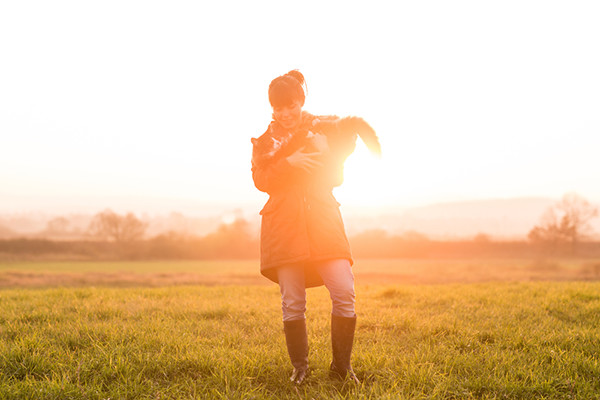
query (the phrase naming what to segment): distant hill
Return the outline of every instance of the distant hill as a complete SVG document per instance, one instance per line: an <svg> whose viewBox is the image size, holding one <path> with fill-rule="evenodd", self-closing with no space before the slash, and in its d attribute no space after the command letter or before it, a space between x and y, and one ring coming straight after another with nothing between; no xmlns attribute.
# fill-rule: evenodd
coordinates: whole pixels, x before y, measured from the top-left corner
<svg viewBox="0 0 600 400"><path fill-rule="evenodd" d="M341 208L349 236L368 230L382 229L396 235L408 232L419 232L432 239L471 239L482 232L495 239L524 239L543 213L560 199L533 197L521 198L495 199L438 203L416 207L388 207L376 211L346 207ZM244 218L258 231L260 220L259 212L263 204L246 203L239 206L223 205L219 208L215 205L203 206L201 202L193 204L194 208L181 211L149 214L139 210L132 204L129 210L137 214L143 222L148 223L147 235L151 237L170 231L202 236L214 231L223 223L229 223L238 218ZM55 211L0 214L0 239L5 238L23 236L35 237L46 236L47 223L53 218L59 216L66 217L69 222L68 230L72 233L78 232L82 234L86 231L91 217L102 209L92 212L72 213ZM166 206L175 209L179 206L191 205L183 202L173 203L165 201ZM600 218L596 218L593 222L595 233L600 236Z"/></svg>
<svg viewBox="0 0 600 400"><path fill-rule="evenodd" d="M527 198L496 199L440 203L394 211L390 211L374 216L355 214L351 212L345 213L344 216L349 233L370 229L384 229L392 233L397 234L409 231L416 231L424 234L432 238L470 238L482 232L496 238L513 239L524 239L532 227L538 223L543 212L558 201L556 198ZM600 233L600 217L594 223L596 233Z"/></svg>

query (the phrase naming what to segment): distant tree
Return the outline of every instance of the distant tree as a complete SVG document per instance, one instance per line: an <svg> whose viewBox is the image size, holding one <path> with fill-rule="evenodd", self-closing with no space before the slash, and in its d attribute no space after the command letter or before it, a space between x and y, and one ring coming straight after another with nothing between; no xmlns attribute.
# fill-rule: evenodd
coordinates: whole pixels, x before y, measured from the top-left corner
<svg viewBox="0 0 600 400"><path fill-rule="evenodd" d="M251 232L251 227L248 221L242 218L238 218L229 224L225 223L221 224L216 231L205 236L201 241L206 256L210 258L232 258L253 257L257 255L258 247L257 238Z"/></svg>
<svg viewBox="0 0 600 400"><path fill-rule="evenodd" d="M398 248L390 244L393 239L385 229L371 229L359 233L349 238L353 253L354 254L360 257L380 257L387 256L391 257L395 254L392 252Z"/></svg>
<svg viewBox="0 0 600 400"><path fill-rule="evenodd" d="M488 234L480 232L473 237L473 241L476 243L480 243L481 244L486 243L490 243L491 242L491 238Z"/></svg>
<svg viewBox="0 0 600 400"><path fill-rule="evenodd" d="M540 223L532 228L527 237L533 242L548 245L556 248L562 244L566 244L569 246L571 253L575 252L577 244L592 233L591 220L598 216L598 208L589 203L586 199L574 193L569 193L563 196L562 200L544 212L540 219Z"/></svg>
<svg viewBox="0 0 600 400"><path fill-rule="evenodd" d="M425 242L429 241L429 239L426 235L414 230L408 230L410 231L405 231L402 235L402 239L412 242Z"/></svg>
<svg viewBox="0 0 600 400"><path fill-rule="evenodd" d="M147 224L136 218L134 214L130 213L123 216L115 213L111 210L106 210L95 215L90 223L88 231L93 236L106 240L111 240L118 243L130 242L142 239L147 228Z"/></svg>
<svg viewBox="0 0 600 400"><path fill-rule="evenodd" d="M5 226L0 224L0 239L4 239L13 237L15 234L13 231Z"/></svg>
<svg viewBox="0 0 600 400"><path fill-rule="evenodd" d="M57 217L47 222L46 231L52 234L63 234L67 233L69 226L69 220L64 217Z"/></svg>

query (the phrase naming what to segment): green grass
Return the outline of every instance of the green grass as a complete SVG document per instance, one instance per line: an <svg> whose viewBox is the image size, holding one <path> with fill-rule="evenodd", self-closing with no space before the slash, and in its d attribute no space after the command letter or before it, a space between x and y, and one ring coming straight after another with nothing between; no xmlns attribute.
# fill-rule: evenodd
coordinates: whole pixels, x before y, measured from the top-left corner
<svg viewBox="0 0 600 400"><path fill-rule="evenodd" d="M330 359L329 319L330 301L326 288L309 289L307 318L312 373L308 383L296 389L287 380L291 370L287 356L282 328L277 285L170 285L159 287L121 287L92 286L41 288L13 288L0 290L0 399L400 399L600 399L600 282L504 282L457 284L384 284L357 276L357 312L359 316L353 358L354 367L363 384L356 386L329 379L327 372ZM157 273L185 273L200 265L175 264L165 272L163 264L111 264L107 274L127 271ZM20 271L58 273L46 264L31 264ZM230 264L226 274L240 274L253 263ZM62 273L73 272L73 265L64 267ZM14 271L14 267L2 266L0 271ZM98 272L91 263L86 273ZM217 267L213 264L203 264L209 270Z"/></svg>

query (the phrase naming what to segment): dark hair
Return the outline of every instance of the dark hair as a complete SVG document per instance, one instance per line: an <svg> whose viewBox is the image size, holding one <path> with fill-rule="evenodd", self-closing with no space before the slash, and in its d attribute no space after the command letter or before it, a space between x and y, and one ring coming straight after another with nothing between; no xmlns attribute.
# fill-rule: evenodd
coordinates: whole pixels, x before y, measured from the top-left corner
<svg viewBox="0 0 600 400"><path fill-rule="evenodd" d="M269 86L269 100L272 107L279 107L286 106L299 99L303 106L305 99L305 90L306 84L303 74L296 70L292 70L286 74L273 79Z"/></svg>

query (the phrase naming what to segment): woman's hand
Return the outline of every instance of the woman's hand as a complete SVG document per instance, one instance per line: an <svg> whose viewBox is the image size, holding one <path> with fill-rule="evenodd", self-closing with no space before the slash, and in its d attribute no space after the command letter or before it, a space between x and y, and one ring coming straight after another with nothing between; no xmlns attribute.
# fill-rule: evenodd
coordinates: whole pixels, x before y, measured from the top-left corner
<svg viewBox="0 0 600 400"><path fill-rule="evenodd" d="M312 172L316 168L321 166L324 164L317 158L322 154L320 151L307 153L308 152L304 152L304 147L289 155L286 159L292 167L299 168L307 172Z"/></svg>

